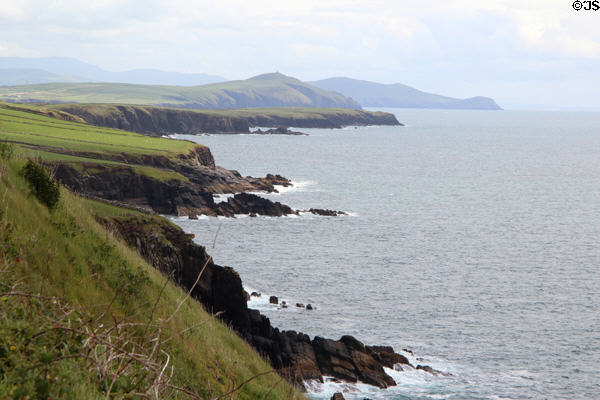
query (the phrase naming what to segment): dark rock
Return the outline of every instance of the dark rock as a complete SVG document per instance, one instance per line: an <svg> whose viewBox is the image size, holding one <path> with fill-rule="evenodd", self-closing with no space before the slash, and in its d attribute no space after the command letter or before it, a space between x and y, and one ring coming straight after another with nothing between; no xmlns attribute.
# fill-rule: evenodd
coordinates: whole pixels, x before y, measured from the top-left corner
<svg viewBox="0 0 600 400"><path fill-rule="evenodd" d="M198 215L193 213L189 215L188 214L188 219L193 220L198 220Z"/></svg>
<svg viewBox="0 0 600 400"><path fill-rule="evenodd" d="M422 370L424 371L432 374L435 375L452 376L452 374L443 372L435 369L427 365L417 365L416 369L418 370Z"/></svg>
<svg viewBox="0 0 600 400"><path fill-rule="evenodd" d="M279 301L277 296L270 296L269 301L272 304L278 304Z"/></svg>
<svg viewBox="0 0 600 400"><path fill-rule="evenodd" d="M316 215L325 216L343 216L348 214L342 211L338 211L326 209L310 208L312 209L301 211L302 212L309 212Z"/></svg>
<svg viewBox="0 0 600 400"><path fill-rule="evenodd" d="M250 212L249 217L256 218L257 216L257 214L255 213L251 213Z"/></svg>
<svg viewBox="0 0 600 400"><path fill-rule="evenodd" d="M352 336L348 335L344 335L340 340L341 342L345 344L348 349L352 350L356 350L361 352L365 352L365 345L361 342Z"/></svg>
<svg viewBox="0 0 600 400"><path fill-rule="evenodd" d="M391 346L367 346L367 352L370 354L379 362L384 366L389 368L393 368L395 364L409 364L408 359L404 356L395 352Z"/></svg>
<svg viewBox="0 0 600 400"><path fill-rule="evenodd" d="M257 292L253 292L249 295L252 297L261 297L261 293Z"/></svg>
<svg viewBox="0 0 600 400"><path fill-rule="evenodd" d="M251 297L249 293L248 292L244 290L243 293L244 299L247 301L249 301Z"/></svg>
<svg viewBox="0 0 600 400"><path fill-rule="evenodd" d="M331 398L330 400L345 400L345 399L342 393L338 392L336 392Z"/></svg>
<svg viewBox="0 0 600 400"><path fill-rule="evenodd" d="M406 352L412 355L414 353L410 350L405 348L401 349L405 352Z"/></svg>
<svg viewBox="0 0 600 400"><path fill-rule="evenodd" d="M288 306L286 302L284 300L281 304L281 307L284 308L288 308Z"/></svg>
<svg viewBox="0 0 600 400"><path fill-rule="evenodd" d="M306 306L306 310L313 310L313 306L311 304L307 304Z"/></svg>
<svg viewBox="0 0 600 400"><path fill-rule="evenodd" d="M308 134L300 132L290 130L289 128L285 127L277 127L279 128L274 128L263 131L264 130L258 129L252 133L255 133L253 134L266 135L295 135L308 136Z"/></svg>
<svg viewBox="0 0 600 400"><path fill-rule="evenodd" d="M253 194L245 193L239 193L229 199L225 202L218 203L217 206L222 210L223 214L257 214L269 216L281 216L293 214L297 214L297 212L293 210L288 206Z"/></svg>
<svg viewBox="0 0 600 400"><path fill-rule="evenodd" d="M300 303L296 303L296 307L300 308L304 308L304 304Z"/></svg>

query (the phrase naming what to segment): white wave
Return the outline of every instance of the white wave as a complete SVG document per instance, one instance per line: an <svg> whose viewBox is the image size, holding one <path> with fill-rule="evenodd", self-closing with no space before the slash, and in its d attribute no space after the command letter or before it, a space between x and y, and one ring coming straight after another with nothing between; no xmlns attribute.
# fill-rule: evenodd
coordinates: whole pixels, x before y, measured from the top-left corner
<svg viewBox="0 0 600 400"><path fill-rule="evenodd" d="M283 194L287 194L295 192L299 192L308 191L313 192L319 190L316 188L317 184L317 181L292 181L292 186L274 185L274 188L278 191L276 192L267 193L261 192L257 192L254 194L261 194L265 195L278 196Z"/></svg>
<svg viewBox="0 0 600 400"><path fill-rule="evenodd" d="M314 304L311 303L313 310L307 310L303 307L296 307L297 303L305 305L310 304L305 301L290 298L286 297L278 296L279 304L271 304L269 301L271 294L263 292L249 286L244 286L245 291L250 294L254 292L261 294L260 298L252 295L247 303L249 308L256 309L260 311L276 311L278 310L288 312L314 312L317 310ZM288 307L282 307L281 302L286 302Z"/></svg>
<svg viewBox="0 0 600 400"><path fill-rule="evenodd" d="M230 193L225 193L223 194L213 194L213 199L214 197L215 202L220 202L224 201L226 202L228 198L230 198L234 196L236 194Z"/></svg>
<svg viewBox="0 0 600 400"><path fill-rule="evenodd" d="M165 217L169 219L174 222L192 221L199 220L206 220L210 218L212 218L206 215L197 215L197 219L190 219L189 216L185 215L181 216L167 216L163 215L163 217Z"/></svg>

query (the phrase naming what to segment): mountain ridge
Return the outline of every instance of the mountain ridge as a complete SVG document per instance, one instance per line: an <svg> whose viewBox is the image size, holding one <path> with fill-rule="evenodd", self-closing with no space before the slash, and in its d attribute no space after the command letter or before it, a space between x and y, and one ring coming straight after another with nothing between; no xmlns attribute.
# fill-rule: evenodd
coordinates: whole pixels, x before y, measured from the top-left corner
<svg viewBox="0 0 600 400"><path fill-rule="evenodd" d="M328 91L303 82L295 78L278 73L273 74L264 74L244 80L237 80L191 87L185 86L147 85L97 82L75 83L59 83L13 86L0 88L0 98L8 101L25 102L107 103L147 105L196 109L268 108L277 107L345 108L361 110L359 103L338 93Z"/></svg>
<svg viewBox="0 0 600 400"><path fill-rule="evenodd" d="M149 68L141 68L118 72L108 71L94 65L68 57L43 57L37 58L15 57L0 57L0 77L3 75L1 70L12 69L34 69L42 71L29 83L41 83L60 82L56 79L48 80L47 75L50 74L67 77L61 82L106 82L156 85L170 85L193 86L226 81L224 77L200 73L186 73L167 71ZM80 80L73 80L68 77L78 77ZM1 77L0 84L7 85L3 81Z"/></svg>
<svg viewBox="0 0 600 400"><path fill-rule="evenodd" d="M344 77L334 77L321 80L308 82L323 89L337 92L354 99L365 107L387 107L410 108L465 109L500 110L501 108L492 98L480 96L462 99L425 92L401 83L389 84L383 84L375 82Z"/></svg>

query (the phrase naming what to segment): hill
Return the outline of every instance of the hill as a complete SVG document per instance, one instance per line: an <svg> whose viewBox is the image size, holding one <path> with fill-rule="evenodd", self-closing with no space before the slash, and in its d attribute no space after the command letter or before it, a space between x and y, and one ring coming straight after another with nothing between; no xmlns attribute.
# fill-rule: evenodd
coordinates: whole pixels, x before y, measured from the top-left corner
<svg viewBox="0 0 600 400"><path fill-rule="evenodd" d="M354 99L366 107L388 107L411 108L460 109L501 110L493 99L485 97L476 97L465 99L460 99L424 92L409 86L398 83L394 84L382 84L363 80L359 80L342 77L337 77L311 82L310 83L325 90L336 91Z"/></svg>
<svg viewBox="0 0 600 400"><path fill-rule="evenodd" d="M49 398L72 399L139 398L207 399L226 398L255 399L297 399L303 396L290 386L246 343L227 326L208 313L193 294L189 298L181 287L173 283L99 223L99 219L119 216L134 219L143 214L80 198L61 187L58 205L50 210L36 198L21 171L27 160L21 157L9 161L4 147L0 161L0 279L0 399ZM178 229L165 219L154 217L155 223L170 229ZM210 263L211 275L216 276L229 270Z"/></svg>
<svg viewBox="0 0 600 400"><path fill-rule="evenodd" d="M191 86L226 81L223 77L198 73L189 73L169 72L152 69L137 69L121 72L114 72L105 70L98 67L72 58L64 57L27 58L22 57L0 57L0 69L9 69L13 70L12 74L3 76L6 71L0 72L0 85L13 85L58 82L113 82L139 84L170 85L176 85ZM16 72L22 69L21 73Z"/></svg>
<svg viewBox="0 0 600 400"><path fill-rule="evenodd" d="M355 101L337 93L324 90L279 73L261 75L248 79L193 87L121 84L117 83L60 83L17 86L0 88L0 99L23 102L116 103L144 105L154 105L201 109L223 109L257 107L312 107L361 109L360 105Z"/></svg>

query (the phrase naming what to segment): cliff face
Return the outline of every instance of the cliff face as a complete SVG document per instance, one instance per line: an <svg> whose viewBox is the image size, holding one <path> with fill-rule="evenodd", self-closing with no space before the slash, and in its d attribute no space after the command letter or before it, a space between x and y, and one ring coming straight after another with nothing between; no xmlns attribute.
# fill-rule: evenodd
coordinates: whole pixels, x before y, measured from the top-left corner
<svg viewBox="0 0 600 400"><path fill-rule="evenodd" d="M212 115L190 111L155 107L148 107L125 105L110 106L102 108L101 112L96 112L97 108L77 105L60 106L62 111L81 118L90 124L106 127L121 129L156 136L160 136L172 134L197 134L205 132L212 133L249 133L248 121L243 118Z"/></svg>
<svg viewBox="0 0 600 400"><path fill-rule="evenodd" d="M261 114L254 116L249 116L248 121L249 125L255 127L287 127L310 128L341 128L345 126L390 125L401 125L393 114L380 112L355 111L351 113L329 113L325 115L317 116L291 117L284 117L276 115Z"/></svg>
<svg viewBox="0 0 600 400"><path fill-rule="evenodd" d="M341 128L345 126L384 125L401 125L393 114L382 112L373 112L358 110L341 110L335 111L329 110L321 112L315 110L294 112L293 110L285 112L275 109L271 111L246 109L237 116L235 111L230 114L218 112L183 110L146 106L120 105L96 105L73 104L53 106L52 110L60 118L78 118L90 124L106 127L128 130L153 136L160 136L172 134L198 134L203 133L222 134L249 133L249 127Z"/></svg>
<svg viewBox="0 0 600 400"><path fill-rule="evenodd" d="M248 309L241 280L234 269L214 264L203 247L197 245L191 240L193 236L185 234L182 230L159 217L126 216L100 220L117 233L131 246L135 248L154 266L187 290L191 289L199 274L201 279L192 291L192 296L202 302L208 311L216 314L235 329L239 335L270 360L272 366L291 382L298 384L303 380L312 379L323 380L323 375L332 376L350 382L360 381L384 388L395 385L394 381L383 369L408 365L408 360L403 356L394 352L390 346L367 346L351 336L343 336L339 341L317 337L311 340L307 335L293 331L281 331L271 325L269 319L256 310Z"/></svg>
<svg viewBox="0 0 600 400"><path fill-rule="evenodd" d="M243 177L236 172L217 167L213 170L206 167L198 168L190 168L189 182L176 179L165 180L156 178L137 172L134 168L127 166L117 166L106 164L80 163L77 167L64 163L56 163L55 168L55 178L73 191L91 197L125 204L157 213L175 215L203 215L232 217L236 214L257 214L273 216L279 216L298 213L286 205L250 194L240 193L224 202L215 203L213 196L214 191L228 193L260 190L273 192L275 184L289 185L289 180L277 175L268 175L263 178Z"/></svg>

